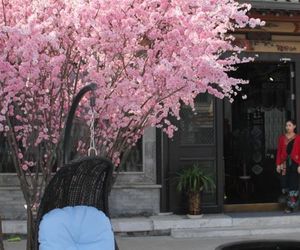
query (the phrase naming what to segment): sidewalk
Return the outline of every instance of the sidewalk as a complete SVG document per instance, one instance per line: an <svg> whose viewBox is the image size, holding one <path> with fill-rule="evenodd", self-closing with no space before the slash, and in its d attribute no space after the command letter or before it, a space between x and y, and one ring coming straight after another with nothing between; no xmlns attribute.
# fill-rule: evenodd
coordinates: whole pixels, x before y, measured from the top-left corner
<svg viewBox="0 0 300 250"><path fill-rule="evenodd" d="M160 237L118 237L117 239L120 250L213 250L220 245L231 242L239 241L244 240L269 239L274 239L278 240L282 239L287 240L299 240L299 234L289 234L287 235L268 235L244 237L226 237L208 238L176 239L168 236ZM26 250L25 241L15 243L9 243L5 242L5 250Z"/></svg>
<svg viewBox="0 0 300 250"><path fill-rule="evenodd" d="M290 239L296 240L300 239L300 213L286 214L282 212L267 212L263 213L207 214L201 218L190 219L183 215L162 215L147 217L140 217L112 219L113 228L117 236L117 240L121 250L197 250L214 250L217 246L234 241L261 239L281 239L285 240ZM26 226L25 221L6 221L4 224L4 232L16 234L25 234ZM6 250L25 250L25 241L15 243L6 243Z"/></svg>
<svg viewBox="0 0 300 250"><path fill-rule="evenodd" d="M296 232L300 233L300 213L286 214L282 212L262 212L258 213L243 213L221 214L205 214L202 218L190 219L184 215L160 215L148 217L116 218L112 220L114 232L123 236L130 235L140 236L149 235L169 235L175 238L189 238L193 237L197 238L204 237L212 237L221 236L225 234L228 236L250 236L250 235L291 233ZM26 234L26 221L8 221L3 221L3 232L7 234Z"/></svg>

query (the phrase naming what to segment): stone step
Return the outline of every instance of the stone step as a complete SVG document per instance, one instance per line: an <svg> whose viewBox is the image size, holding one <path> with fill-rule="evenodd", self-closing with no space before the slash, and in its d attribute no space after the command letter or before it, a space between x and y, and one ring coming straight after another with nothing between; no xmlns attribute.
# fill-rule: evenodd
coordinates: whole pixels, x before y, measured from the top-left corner
<svg viewBox="0 0 300 250"><path fill-rule="evenodd" d="M152 221L154 230L169 230L175 228L208 228L220 226L224 227L228 226L232 226L232 217L229 216L224 214L208 214L201 217L202 218L197 218L191 219L184 215L178 215L158 216L154 216L150 217L151 221Z"/></svg>
<svg viewBox="0 0 300 250"><path fill-rule="evenodd" d="M289 225L296 225L300 224L300 213L286 214L282 212L270 212L266 213L249 213L245 214L243 213L231 215L229 214L211 214L205 215L201 218L191 219L186 216L171 215L169 216L152 216L151 219L153 223L154 230L161 230L181 228L185 228L189 229L196 228L203 228L226 227L240 227L251 226L262 227L266 226Z"/></svg>
<svg viewBox="0 0 300 250"><path fill-rule="evenodd" d="M210 228L188 229L171 229L171 236L175 238L198 238L221 237L233 237L267 235L286 235L296 233L300 233L300 224L296 225L283 225L267 227L254 227L256 226L248 227L222 227Z"/></svg>
<svg viewBox="0 0 300 250"><path fill-rule="evenodd" d="M268 213L256 213L249 213L243 214L242 212L240 216L233 216L232 219L232 226L235 227L264 227L282 225L300 225L300 213L286 214L282 212L273 212Z"/></svg>

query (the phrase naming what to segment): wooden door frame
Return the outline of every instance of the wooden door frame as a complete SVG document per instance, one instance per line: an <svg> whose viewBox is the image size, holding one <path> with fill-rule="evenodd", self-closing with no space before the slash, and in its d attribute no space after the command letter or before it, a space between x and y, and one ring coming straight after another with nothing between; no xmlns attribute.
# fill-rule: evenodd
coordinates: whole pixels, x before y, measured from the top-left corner
<svg viewBox="0 0 300 250"><path fill-rule="evenodd" d="M214 109L215 115L214 119L215 135L215 144L216 154L213 160L214 160L217 173L216 174L217 189L216 194L216 205L206 205L203 209L203 213L218 213L222 212L223 198L223 194L221 195L223 187L218 184L222 183L223 173L222 169L223 165L223 153L219 154L218 151L223 152L223 123L222 125L223 117L223 101L214 97ZM159 184L163 185L162 186L161 193L161 202L160 206L161 212L170 212L170 207L168 203L169 197L169 184L166 178L170 170L170 157L169 159L170 152L169 139L161 130L157 130L157 154L158 178ZM220 169L219 166L222 166Z"/></svg>
<svg viewBox="0 0 300 250"><path fill-rule="evenodd" d="M216 151L217 167L216 165L217 173L217 212L223 212L224 207L225 177L225 171L224 150L224 123L223 125L224 117L224 100L217 99L216 102Z"/></svg>

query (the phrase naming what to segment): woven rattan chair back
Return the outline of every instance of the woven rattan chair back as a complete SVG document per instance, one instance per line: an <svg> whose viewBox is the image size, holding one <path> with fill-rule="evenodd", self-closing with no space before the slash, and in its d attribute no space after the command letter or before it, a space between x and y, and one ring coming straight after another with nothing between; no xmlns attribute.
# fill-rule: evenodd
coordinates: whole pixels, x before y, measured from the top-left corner
<svg viewBox="0 0 300 250"><path fill-rule="evenodd" d="M62 208L68 206L86 205L95 207L104 212L109 218L108 197L110 186L113 167L111 163L105 159L98 157L86 157L67 164L56 173L46 188L39 207L38 218L37 224L39 224L43 216L50 211L56 208Z"/></svg>

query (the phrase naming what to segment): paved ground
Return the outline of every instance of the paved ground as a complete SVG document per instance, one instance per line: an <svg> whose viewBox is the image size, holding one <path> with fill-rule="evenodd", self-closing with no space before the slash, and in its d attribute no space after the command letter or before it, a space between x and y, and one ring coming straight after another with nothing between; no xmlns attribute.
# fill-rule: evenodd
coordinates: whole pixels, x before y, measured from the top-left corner
<svg viewBox="0 0 300 250"><path fill-rule="evenodd" d="M240 237L230 238L221 238L223 237L216 238L196 239L198 238L188 239L176 239L169 237L120 237L117 239L120 249L121 250L215 250L216 247L225 243L236 241L244 240L267 239L273 239L280 240L278 239L289 240L287 239L296 240L300 240L299 234L293 234L291 235L283 235L279 236L277 235L273 235L257 237L246 237L238 238ZM25 241L15 243L9 243L5 242L5 250L25 250Z"/></svg>

